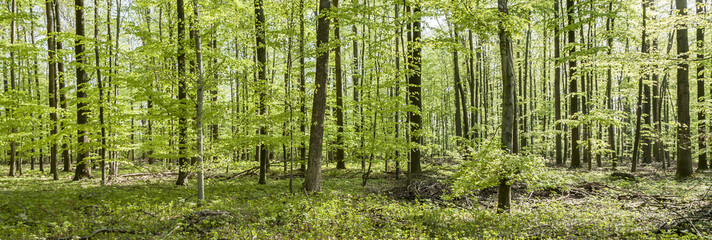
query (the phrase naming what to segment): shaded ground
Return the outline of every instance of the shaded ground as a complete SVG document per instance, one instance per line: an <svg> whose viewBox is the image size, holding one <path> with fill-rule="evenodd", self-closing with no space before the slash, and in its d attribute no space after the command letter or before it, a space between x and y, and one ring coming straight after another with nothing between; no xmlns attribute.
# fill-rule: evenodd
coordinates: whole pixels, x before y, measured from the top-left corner
<svg viewBox="0 0 712 240"><path fill-rule="evenodd" d="M674 181L670 173L646 169L630 178L614 176L612 172L583 172L563 170L557 171L558 179L534 190L519 182L513 185L513 208L511 214L494 213L496 189L489 188L459 196L452 196L448 177L456 167L447 164L429 167L421 177L409 181L403 175L397 181L393 173L374 172L366 187L362 187L362 173L355 164L348 170L325 169L323 192L306 196L301 190L301 174L295 171L293 187L297 192L289 194L289 175L274 167L266 186L257 184L253 163L246 163L228 173L210 175L207 179L205 203L197 203L194 196L195 186L175 186L171 170L154 167L138 167L111 181L110 185L101 187L97 179L80 182L69 182L70 173L62 173L60 181L54 181L39 172L28 171L22 178L0 177L0 239L239 239L272 239L375 238L398 239L431 238L563 238L610 239L676 237L709 238L712 233L710 173L699 173L688 181Z"/></svg>

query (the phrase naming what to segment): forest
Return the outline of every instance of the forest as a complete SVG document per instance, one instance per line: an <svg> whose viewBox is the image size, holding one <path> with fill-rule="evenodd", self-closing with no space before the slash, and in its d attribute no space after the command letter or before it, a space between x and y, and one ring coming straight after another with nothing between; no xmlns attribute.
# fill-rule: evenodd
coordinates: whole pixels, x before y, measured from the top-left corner
<svg viewBox="0 0 712 240"><path fill-rule="evenodd" d="M0 11L0 239L558 239L712 239L712 121L712 17L710 0L315 0L1 0Z"/></svg>

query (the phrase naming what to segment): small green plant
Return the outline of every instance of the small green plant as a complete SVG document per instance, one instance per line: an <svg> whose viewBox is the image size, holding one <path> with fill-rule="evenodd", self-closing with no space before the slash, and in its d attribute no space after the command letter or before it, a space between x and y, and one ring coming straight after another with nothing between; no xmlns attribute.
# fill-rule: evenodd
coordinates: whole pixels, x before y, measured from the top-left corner
<svg viewBox="0 0 712 240"><path fill-rule="evenodd" d="M496 186L501 179L508 179L510 184L517 182L525 182L528 186L539 187L548 186L552 182L547 169L544 164L545 160L539 156L511 154L506 151L494 142L489 141L481 148L471 154L471 160L463 163L460 171L455 174L455 179L453 182L453 195L459 196L468 192Z"/></svg>

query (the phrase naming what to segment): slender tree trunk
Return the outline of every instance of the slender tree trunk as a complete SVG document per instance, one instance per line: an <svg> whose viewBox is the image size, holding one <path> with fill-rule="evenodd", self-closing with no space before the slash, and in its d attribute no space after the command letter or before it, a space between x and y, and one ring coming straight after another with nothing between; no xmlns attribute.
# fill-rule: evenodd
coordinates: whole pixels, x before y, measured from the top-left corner
<svg viewBox="0 0 712 240"><path fill-rule="evenodd" d="M255 15L256 19L255 23L256 35L255 33L256 41L256 50L258 69L258 82L257 80L259 95L259 112L261 116L266 118L267 108L266 103L267 86L269 83L266 78L267 57L266 34L266 25L264 13L264 7L263 0L255 0ZM259 175L259 184L266 184L266 176L268 168L268 164L269 153L265 141L263 140L258 147L259 153L260 172ZM259 130L259 134L265 138L267 135L267 126L263 123Z"/></svg>
<svg viewBox="0 0 712 240"><path fill-rule="evenodd" d="M198 77L197 81L196 106L196 147L197 149L196 162L198 170L197 175L197 197L199 201L203 201L204 199L203 155L204 155L203 142L203 129L202 125L203 123L202 116L203 112L204 90L201 43L199 7L197 0L193 0L193 5L194 21L193 26L195 33L196 69Z"/></svg>
<svg viewBox="0 0 712 240"><path fill-rule="evenodd" d="M9 164L9 176L15 176L16 172L15 168L17 161L16 157L17 153L16 147L17 143L13 139L10 143L10 150L9 154L10 159ZM11 88L14 95L17 88L16 84L15 61L15 50L11 48L10 51L10 81ZM10 45L15 45L16 23L15 17L16 11L16 4L15 0L11 0L11 13L13 16L11 21L10 30ZM15 108L15 106L5 106L7 111L7 115L8 119L12 119L14 117L11 109ZM17 133L17 128L13 126L11 130L12 134ZM6 91L7 89L7 83L6 85Z"/></svg>
<svg viewBox="0 0 712 240"><path fill-rule="evenodd" d="M575 59L571 58L568 62L569 64L569 94L571 94L570 107L570 112L572 120L577 120L576 114L579 113L579 106L577 84L577 78L575 77L577 64ZM579 127L575 125L571 127L571 141L572 149L571 158L571 168L581 168L581 162L579 146ZM574 0L566 0L567 14L568 24L570 28L574 25ZM575 43L575 29L568 29L568 43L572 46L569 51L570 58L576 52Z"/></svg>
<svg viewBox="0 0 712 240"><path fill-rule="evenodd" d="M560 7L559 0L554 0L555 15L554 20L555 20L554 33L554 64L555 68L554 79L554 98L555 120L555 127L556 131L555 142L555 159L556 165L560 166L564 165L563 153L562 146L562 135L561 137L562 127L560 122L561 118L561 85L560 87L561 80L560 53L559 19L559 5Z"/></svg>
<svg viewBox="0 0 712 240"><path fill-rule="evenodd" d="M645 105L647 93L648 92L644 92L645 85L644 81L648 81L648 73L644 69L641 78L639 78L638 87L638 94L636 108L636 122L635 135L634 146L632 154L632 163L631 172L637 171L637 166L639 158L639 151L641 143L641 139L646 137L641 137L642 133L642 128L641 123L643 115L646 114ZM643 19L642 23L643 29L641 43L642 41L641 51L644 55L648 55L650 51L649 50L649 46L647 42L647 38L646 23L648 19L647 16L647 6L648 8L647 0L643 0L642 4L643 14ZM645 66L642 67L645 69ZM645 145L645 142L642 144Z"/></svg>
<svg viewBox="0 0 712 240"><path fill-rule="evenodd" d="M609 149L611 152L611 156L612 168L615 169L618 161L616 152L615 135L615 127L612 123L608 127L608 139ZM606 101L607 106L609 110L613 111L614 109L612 90L613 79L612 78L612 67L609 66L607 70ZM607 19L606 30L609 35L607 39L608 55L611 56L613 49L613 39L614 19L611 15ZM610 1L607 9L611 12L613 3L614 2Z"/></svg>
<svg viewBox="0 0 712 240"><path fill-rule="evenodd" d="M67 107L66 96L66 85L65 78L64 63L62 57L61 52L63 48L63 42L55 38L56 49L57 63L57 76L59 85L57 90L59 95L59 107L66 111ZM69 141L68 136L62 136L61 141L62 145L63 172L71 172L71 158L70 151L69 147L67 143ZM54 28L57 33L61 33L61 17L59 9L59 2L55 0L53 5L54 17ZM64 124L60 123L60 128L64 129Z"/></svg>
<svg viewBox="0 0 712 240"><path fill-rule="evenodd" d="M474 58L475 56L474 52L473 39L472 31L468 29L468 45L469 49L468 58L468 81L470 89L470 108L472 109L470 113L472 133L472 135L470 135L470 139L476 139L480 137L479 126L480 127L478 102L475 102L475 99L478 99L479 89L480 88L479 81L475 80L475 62Z"/></svg>
<svg viewBox="0 0 712 240"><path fill-rule="evenodd" d="M689 65L687 62L689 49L688 40L688 35L687 26L681 25L685 23L678 22L677 31L677 56L683 60L678 63L677 74L677 162L676 177L681 178L685 178L691 176L693 172L691 153L690 119L689 78ZM676 0L676 7L681 17L687 15L687 0Z"/></svg>
<svg viewBox="0 0 712 240"><path fill-rule="evenodd" d="M177 18L178 16L177 25L177 47L178 57L177 55L178 65L177 67L179 79L178 86L178 98L180 102L181 112L179 116L179 124L178 128L179 134L179 174L177 180L176 185L184 185L188 174L186 170L187 166L189 163L187 157L187 110L187 87L185 67L186 67L185 58L186 57L184 40L185 38L185 17L184 0L177 0Z"/></svg>
<svg viewBox="0 0 712 240"><path fill-rule="evenodd" d="M321 191L321 170L322 154L323 136L328 80L328 71L329 53L328 49L329 35L329 12L331 5L330 0L320 0L319 5L319 13L317 23L317 49L316 72L315 80L316 88L314 94L310 132L309 159L305 179L305 190L312 192L316 192Z"/></svg>
<svg viewBox="0 0 712 240"><path fill-rule="evenodd" d="M76 69L77 85L77 123L78 127L77 134L78 141L77 150L77 163L73 180L75 181L91 177L91 162L89 158L90 149L89 148L89 134L85 127L88 123L88 116L90 112L88 108L88 98L87 93L89 86L86 72L84 68L86 63L84 53L85 47L82 41L85 36L84 17L84 0L75 0L76 35L80 38L75 41L75 56L77 65Z"/></svg>
<svg viewBox="0 0 712 240"><path fill-rule="evenodd" d="M464 89L461 79L460 75L459 56L457 49L457 47L453 53L454 76L455 82L455 89L457 92L456 97L460 96L459 97L459 101L462 112L462 130L463 132L462 137L465 139L470 139L469 134L470 134L467 107L467 95ZM454 27L454 37L456 42L459 42L459 38L458 34L457 27Z"/></svg>
<svg viewBox="0 0 712 240"><path fill-rule="evenodd" d="M106 132L104 114L104 101L103 96L104 90L103 83L101 75L100 66L99 36L99 32L98 28L99 24L98 19L98 7L97 0L94 0L94 38L95 46L94 50L95 54L95 63L97 79L99 91L99 117L101 132L101 145L100 150L101 165L100 163L101 171L101 183L103 186L106 182L105 162L106 152ZM149 135L151 134L149 129ZM150 107L150 101L149 104ZM150 127L150 121L149 124Z"/></svg>
<svg viewBox="0 0 712 240"><path fill-rule="evenodd" d="M58 131L57 102L57 66L55 57L56 51L56 41L54 25L54 14L53 7L54 1L46 1L45 10L47 25L47 31L48 39L47 43L48 47L48 77L49 107L52 108L49 115L50 119L51 128L50 136L56 136ZM50 143L50 170L54 180L58 180L58 167L57 150L58 145L56 141Z"/></svg>
<svg viewBox="0 0 712 240"><path fill-rule="evenodd" d="M306 107L306 92L305 59L305 34L304 5L304 1L300 0L299 11L300 16L299 19L300 23L299 48L299 64L300 71L299 80L300 104L300 111L302 115L302 118L300 122L300 133L305 135L306 131L306 123L308 118ZM306 143L302 142L299 147L300 169L305 170L306 150Z"/></svg>
<svg viewBox="0 0 712 240"><path fill-rule="evenodd" d="M342 71L341 46L340 37L340 26L338 17L334 17L334 37L336 42L338 43L335 49L335 58L334 74L336 93L336 110L337 126L338 130L336 143L338 146L336 155L337 169L345 169L346 167L344 160L345 158L345 154L343 137L344 133L344 115L343 94ZM333 7L337 9L339 8L339 0L333 0Z"/></svg>
<svg viewBox="0 0 712 240"><path fill-rule="evenodd" d="M706 151L707 149L707 126L711 125L705 122L706 117L704 108L698 109L698 120L699 124L698 129L698 149L699 153L698 158L698 170L708 170L708 163ZM700 61L697 66L697 92L698 102L704 103L705 99L705 81L704 64ZM704 28L698 27L696 31L697 48L698 50L697 59L700 60L704 59L704 53L702 49L704 49ZM697 7L696 11L698 15L705 15L703 0L696 0Z"/></svg>
<svg viewBox="0 0 712 240"><path fill-rule="evenodd" d="M410 48L410 53L409 66L411 66L409 79L408 80L409 84L408 91L410 103L415 110L408 112L410 127L410 135L411 145L409 171L410 174L420 174L421 170L421 155L420 146L423 142L422 131L422 114L421 83L422 79L421 74L421 49L421 31L420 6L416 4L413 8L412 14L417 17L415 17L412 23L412 45Z"/></svg>
<svg viewBox="0 0 712 240"><path fill-rule="evenodd" d="M515 124L516 121L515 116L516 107L515 96L515 91L516 85L514 73L510 34L502 19L499 21L499 42L503 84L502 87L502 131L501 142L506 151L513 155L518 153L514 147L514 142L518 140L514 138ZM511 204L511 185L507 182L510 180L506 178L500 178L498 185L498 197L497 212L508 212ZM508 4L507 0L498 0L498 9L504 16L508 15Z"/></svg>

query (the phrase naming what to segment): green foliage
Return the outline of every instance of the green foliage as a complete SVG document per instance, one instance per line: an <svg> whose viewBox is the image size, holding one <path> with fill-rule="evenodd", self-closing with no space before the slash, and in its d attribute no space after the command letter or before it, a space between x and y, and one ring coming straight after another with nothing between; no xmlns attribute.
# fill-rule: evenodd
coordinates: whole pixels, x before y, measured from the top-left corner
<svg viewBox="0 0 712 240"><path fill-rule="evenodd" d="M471 153L471 159L462 163L462 167L455 177L453 184L453 195L458 196L473 191L496 186L501 179L506 179L510 185L515 182L524 182L531 186L544 185L548 182L553 180L546 167L544 166L545 160L539 156L531 155L524 155L512 154L503 149L497 144L490 141L482 145L485 146Z"/></svg>

